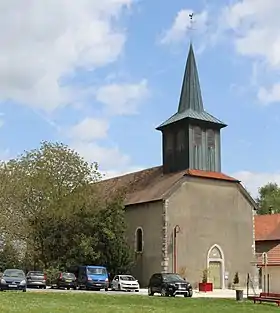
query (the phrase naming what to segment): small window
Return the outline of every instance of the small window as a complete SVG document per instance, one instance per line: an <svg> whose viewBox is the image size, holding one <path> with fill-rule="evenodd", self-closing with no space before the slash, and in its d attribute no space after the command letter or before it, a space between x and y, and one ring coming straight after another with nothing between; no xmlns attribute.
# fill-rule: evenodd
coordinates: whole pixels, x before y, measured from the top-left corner
<svg viewBox="0 0 280 313"><path fill-rule="evenodd" d="M166 150L170 151L171 150L173 149L173 138L172 133L167 133L166 136L166 140L165 138L166 142Z"/></svg>
<svg viewBox="0 0 280 313"><path fill-rule="evenodd" d="M135 236L136 236L136 249L135 249L137 253L143 252L143 232L142 228L138 227L140 228L137 228Z"/></svg>
<svg viewBox="0 0 280 313"><path fill-rule="evenodd" d="M210 147L213 148L215 147L215 134L213 130L208 130L207 133L207 144L209 149Z"/></svg>
<svg viewBox="0 0 280 313"><path fill-rule="evenodd" d="M184 149L185 141L184 143L185 139L185 135L184 130L180 130L177 135L177 150L179 151L183 151Z"/></svg>

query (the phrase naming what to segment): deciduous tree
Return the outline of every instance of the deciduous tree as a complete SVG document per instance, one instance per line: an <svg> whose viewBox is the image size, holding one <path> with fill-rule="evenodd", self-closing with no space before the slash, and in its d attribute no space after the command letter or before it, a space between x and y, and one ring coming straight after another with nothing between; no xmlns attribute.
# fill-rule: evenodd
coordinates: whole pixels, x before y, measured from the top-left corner
<svg viewBox="0 0 280 313"><path fill-rule="evenodd" d="M259 195L257 199L256 200L259 208L258 213L259 214L263 214L280 213L280 187L275 183L269 183L259 188Z"/></svg>
<svg viewBox="0 0 280 313"><path fill-rule="evenodd" d="M0 184L1 198L3 205L2 227L1 231L11 238L23 240L26 246L26 266L30 268L65 268L74 264L105 264L112 272L123 271L131 265L131 256L129 247L126 240L126 228L122 195L117 194L108 200L101 196L99 183L101 177L96 163L91 164L87 162L77 153L61 143L53 143L43 142L39 149L27 151L15 159L11 160L0 167L0 177L4 183Z"/></svg>

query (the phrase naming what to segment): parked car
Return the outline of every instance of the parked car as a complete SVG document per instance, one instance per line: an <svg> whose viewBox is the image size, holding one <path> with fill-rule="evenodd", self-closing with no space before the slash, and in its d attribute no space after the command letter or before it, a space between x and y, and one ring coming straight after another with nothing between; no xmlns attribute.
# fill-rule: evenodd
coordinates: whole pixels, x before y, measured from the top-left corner
<svg viewBox="0 0 280 313"><path fill-rule="evenodd" d="M6 269L3 273L2 277L0 281L0 291L9 290L20 290L24 292L26 292L27 285L25 273L22 270L18 269Z"/></svg>
<svg viewBox="0 0 280 313"><path fill-rule="evenodd" d="M95 266L92 265L88 266L74 266L69 268L69 272L73 273L77 277L78 285L79 288L84 288L88 290L98 290L105 289L105 291L108 291L109 286L109 282L108 273L106 268L102 266Z"/></svg>
<svg viewBox="0 0 280 313"><path fill-rule="evenodd" d="M193 289L190 283L188 282L178 274L174 273L156 273L151 276L148 287L148 295L153 297L154 293L160 293L161 295L166 297L171 296L175 297L177 295L184 295L184 297L192 297L193 293Z"/></svg>
<svg viewBox="0 0 280 313"><path fill-rule="evenodd" d="M62 288L67 288L68 290L72 288L72 289L76 290L77 288L77 281L76 277L73 273L67 272L58 272L54 279L54 285L52 285L52 289L53 288L55 287L59 289Z"/></svg>
<svg viewBox="0 0 280 313"><path fill-rule="evenodd" d="M111 286L112 290L132 291L139 292L139 287L140 289L139 283L133 276L129 275L116 275L113 279L111 283Z"/></svg>
<svg viewBox="0 0 280 313"><path fill-rule="evenodd" d="M39 288L46 289L47 279L46 274L45 274L41 271L29 271L26 276L27 280L27 287L30 288L34 287Z"/></svg>

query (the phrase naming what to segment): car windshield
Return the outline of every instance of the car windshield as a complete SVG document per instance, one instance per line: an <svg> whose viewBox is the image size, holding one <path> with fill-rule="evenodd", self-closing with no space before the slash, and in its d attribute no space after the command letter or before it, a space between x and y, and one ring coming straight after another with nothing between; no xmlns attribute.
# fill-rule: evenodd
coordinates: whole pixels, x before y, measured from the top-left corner
<svg viewBox="0 0 280 313"><path fill-rule="evenodd" d="M87 268L87 274L90 275L106 275L107 273L106 269L104 268Z"/></svg>
<svg viewBox="0 0 280 313"><path fill-rule="evenodd" d="M176 274L167 274L163 275L163 280L168 282L177 281L185 281L180 275Z"/></svg>
<svg viewBox="0 0 280 313"><path fill-rule="evenodd" d="M24 278L25 276L23 271L19 270L14 270L10 269L12 270L5 270L3 274L3 276L8 277L13 277Z"/></svg>
<svg viewBox="0 0 280 313"><path fill-rule="evenodd" d="M70 279L75 278L75 275L72 273L62 273L62 276L65 278L72 278Z"/></svg>
<svg viewBox="0 0 280 313"><path fill-rule="evenodd" d="M30 272L29 271L28 276L44 276L44 273L43 272L35 271L34 272Z"/></svg>
<svg viewBox="0 0 280 313"><path fill-rule="evenodd" d="M124 281L135 281L136 280L133 276L129 275L124 275L120 276L120 279Z"/></svg>

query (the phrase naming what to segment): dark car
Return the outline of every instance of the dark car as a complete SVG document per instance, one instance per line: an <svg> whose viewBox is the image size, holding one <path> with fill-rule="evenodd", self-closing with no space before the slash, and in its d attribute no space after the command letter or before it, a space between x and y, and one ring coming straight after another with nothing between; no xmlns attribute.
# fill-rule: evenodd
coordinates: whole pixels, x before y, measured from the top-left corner
<svg viewBox="0 0 280 313"><path fill-rule="evenodd" d="M175 297L177 295L184 295L184 297L192 297L193 293L193 289L190 283L188 282L178 274L174 273L154 273L150 279L148 287L148 295L153 297L154 293L160 293L161 295L166 297L171 296Z"/></svg>
<svg viewBox="0 0 280 313"><path fill-rule="evenodd" d="M27 280L27 287L30 288L34 287L39 288L46 289L46 285L47 279L46 274L45 274L41 271L29 271L26 276Z"/></svg>
<svg viewBox="0 0 280 313"><path fill-rule="evenodd" d="M0 291L9 290L20 290L24 292L26 292L27 285L25 273L22 270L18 269L6 269L3 274L0 281Z"/></svg>
<svg viewBox="0 0 280 313"><path fill-rule="evenodd" d="M65 272L59 272L56 276L54 281L57 288L67 288L68 290L72 287L75 291L77 288L77 281L76 277L73 273Z"/></svg>

